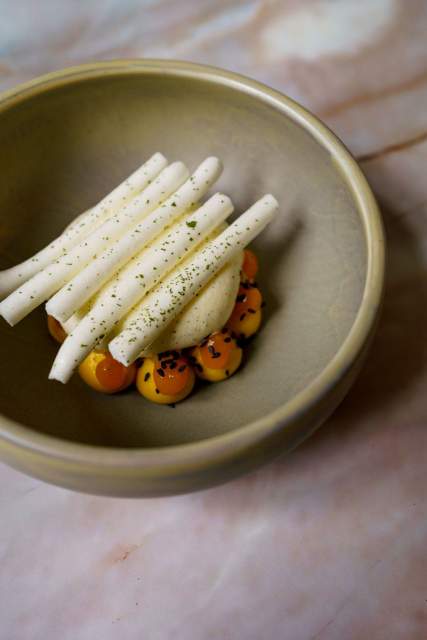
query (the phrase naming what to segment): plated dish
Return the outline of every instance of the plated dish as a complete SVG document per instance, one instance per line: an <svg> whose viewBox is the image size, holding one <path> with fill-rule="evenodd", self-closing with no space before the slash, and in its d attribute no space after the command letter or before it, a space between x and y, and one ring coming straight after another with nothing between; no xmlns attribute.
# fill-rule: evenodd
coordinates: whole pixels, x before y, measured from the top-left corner
<svg viewBox="0 0 427 640"><path fill-rule="evenodd" d="M216 193L205 201L204 197L222 173L222 163L216 156L205 159L191 175L183 162L169 163L161 153L156 153L93 207L81 214L54 240L29 259L0 273L0 292L4 298L0 305L0 314L12 327L42 303L46 303L49 333L61 344L48 378L66 383L76 369L87 384L97 391L109 394L120 392L134 384L144 398L159 404L175 404L190 395L197 378L212 382L222 381L233 375L242 363L242 345L257 332L261 324L262 295L255 281L258 269L257 255L245 247L270 223L279 207L273 195L264 195L229 225L225 222L234 209L231 199L222 193Z"/></svg>
<svg viewBox="0 0 427 640"><path fill-rule="evenodd" d="M350 387L361 366L376 325L383 287L384 242L379 211L361 170L339 140L308 111L275 90L233 73L196 64L162 60L117 60L63 70L15 88L0 96L0 137L2 141L0 195L0 259L3 270L33 254L62 231L79 210L90 207L141 163L141 150L161 149L171 159L183 157L194 167L208 154L226 160L226 168L216 189L231 196L238 212L243 212L265 193L274 193L281 211L250 246L259 259L261 294L268 303L259 334L246 350L246 365L222 384L204 384L174 411L143 400L136 391L106 395L90 391L76 373L65 387L47 379L58 348L45 330L46 316L42 306L13 328L0 321L0 459L48 482L87 492L120 496L151 496L192 491L234 478L297 446L333 411ZM300 222L289 234L291 218Z"/></svg>

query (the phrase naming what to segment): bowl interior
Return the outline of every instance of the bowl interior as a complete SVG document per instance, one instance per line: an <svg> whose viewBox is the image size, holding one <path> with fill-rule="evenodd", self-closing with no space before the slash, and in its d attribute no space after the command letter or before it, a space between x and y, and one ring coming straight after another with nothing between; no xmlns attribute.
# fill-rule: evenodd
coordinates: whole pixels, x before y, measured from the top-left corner
<svg viewBox="0 0 427 640"><path fill-rule="evenodd" d="M150 404L133 391L109 398L92 391L75 376L66 387L46 379L57 347L47 335L44 311L40 309L12 329L0 323L0 412L37 431L77 442L120 447L152 447L196 441L233 430L279 407L307 385L330 361L348 334L360 304L366 275L366 245L363 227L352 194L327 151L296 122L256 96L213 82L192 78L177 78L160 72L107 75L75 80L25 99L0 113L0 244L2 269L28 257L61 231L72 218L95 203L152 153L161 150L170 160L183 159L192 170L207 155L219 155L226 170L216 188L232 196L238 213L266 192L274 193L281 205L280 218L254 243L261 262L259 281L267 303L264 328L248 350L244 369L224 384L201 386L191 398L174 409Z"/></svg>

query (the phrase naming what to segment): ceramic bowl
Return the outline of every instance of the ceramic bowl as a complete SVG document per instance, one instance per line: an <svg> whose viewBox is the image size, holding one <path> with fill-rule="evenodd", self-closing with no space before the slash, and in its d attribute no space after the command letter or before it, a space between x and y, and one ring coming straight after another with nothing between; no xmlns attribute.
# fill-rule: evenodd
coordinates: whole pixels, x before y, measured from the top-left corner
<svg viewBox="0 0 427 640"><path fill-rule="evenodd" d="M265 193L272 192L280 203L280 216L254 243L261 265L259 280L267 302L264 327L248 350L245 365L239 373L224 383L201 386L191 398L174 408L149 404L134 391L109 397L92 392L76 375L66 387L46 379L57 348L47 334L44 311L39 309L13 329L1 323L0 457L12 466L49 482L86 492L122 496L147 496L187 492L229 480L298 445L318 427L340 402L358 373L376 325L383 287L384 241L379 211L361 170L340 141L316 118L284 95L239 75L209 67L172 61L126 60L80 66L44 76L1 95L0 101L0 217L1 269L28 257L60 232L77 213L90 207L157 149L171 160L182 159L192 169L207 155L218 155L226 166L217 188L231 196L239 212Z"/></svg>

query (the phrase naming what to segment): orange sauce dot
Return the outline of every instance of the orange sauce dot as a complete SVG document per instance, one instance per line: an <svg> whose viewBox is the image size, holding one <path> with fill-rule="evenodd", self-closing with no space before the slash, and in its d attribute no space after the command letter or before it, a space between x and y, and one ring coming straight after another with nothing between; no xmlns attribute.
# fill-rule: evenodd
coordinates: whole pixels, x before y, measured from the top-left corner
<svg viewBox="0 0 427 640"><path fill-rule="evenodd" d="M47 318L48 328L51 335L55 340L60 343L64 342L67 337L67 334L59 321L58 321L52 316L48 315Z"/></svg>
<svg viewBox="0 0 427 640"><path fill-rule="evenodd" d="M210 335L206 343L203 343L200 347L200 357L205 367L212 369L226 369L231 353L236 346L235 342L228 333L217 332Z"/></svg>
<svg viewBox="0 0 427 640"><path fill-rule="evenodd" d="M179 394L188 383L190 376L190 370L188 362L183 356L176 359L171 357L167 357L160 359L156 357L154 367L153 378L157 389L163 394L173 396ZM165 367L161 367L162 363L164 363Z"/></svg>
<svg viewBox="0 0 427 640"><path fill-rule="evenodd" d="M108 391L117 391L126 383L127 375L127 367L126 367L114 359L110 354L106 354L105 358L96 366L95 374L100 384Z"/></svg>

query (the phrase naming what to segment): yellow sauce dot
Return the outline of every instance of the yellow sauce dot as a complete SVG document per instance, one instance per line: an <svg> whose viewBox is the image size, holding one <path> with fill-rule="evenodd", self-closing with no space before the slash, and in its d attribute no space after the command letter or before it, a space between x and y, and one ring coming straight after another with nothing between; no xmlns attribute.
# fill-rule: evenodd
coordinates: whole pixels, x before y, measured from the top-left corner
<svg viewBox="0 0 427 640"><path fill-rule="evenodd" d="M123 390L130 386L134 382L137 369L135 363L126 368L126 374L118 387L116 388L110 384L108 388L104 386L97 376L97 367L106 360L107 357L111 357L106 352L100 351L91 351L85 359L83 360L78 369L79 374L83 381L96 391L109 394L115 393Z"/></svg>
<svg viewBox="0 0 427 640"><path fill-rule="evenodd" d="M193 389L195 382L195 376L193 368L189 365L189 374L187 382L184 388L178 393L174 395L169 395L158 392L154 379L155 363L154 359L146 357L137 373L136 384L138 390L146 399L158 404L173 404L181 401L189 395Z"/></svg>
<svg viewBox="0 0 427 640"><path fill-rule="evenodd" d="M199 367L195 367L196 375L200 378L212 382L217 382L225 380L235 373L241 364L243 352L241 348L236 346L231 353L226 367L222 368L209 368L205 366L201 353L200 347L197 346L193 349L192 354L195 358Z"/></svg>
<svg viewBox="0 0 427 640"><path fill-rule="evenodd" d="M235 317L230 318L226 326L238 336L236 337L241 337L248 338L253 335L259 330L262 320L262 312L260 308L253 313L247 312L239 318Z"/></svg>

